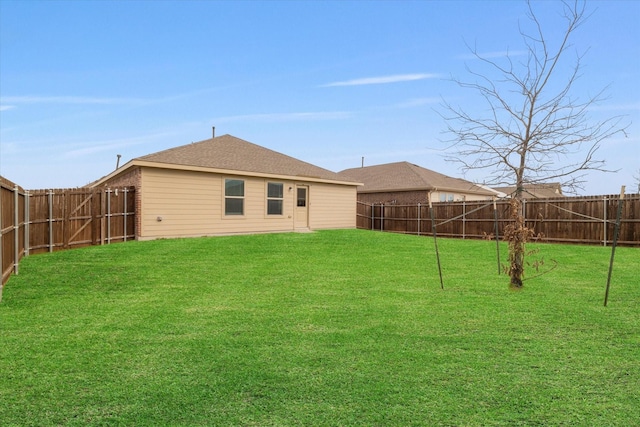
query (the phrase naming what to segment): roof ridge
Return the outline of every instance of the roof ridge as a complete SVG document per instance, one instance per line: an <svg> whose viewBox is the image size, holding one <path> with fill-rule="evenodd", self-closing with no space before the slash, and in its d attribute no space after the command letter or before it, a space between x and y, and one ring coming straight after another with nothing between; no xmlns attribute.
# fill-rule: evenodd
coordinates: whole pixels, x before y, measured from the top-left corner
<svg viewBox="0 0 640 427"><path fill-rule="evenodd" d="M423 176L415 169L417 168L442 175L437 172L427 169L415 164L405 161L404 162L400 162L407 165L412 173L418 177L420 181L422 181L425 185L433 187L435 187L433 184L425 180Z"/></svg>
<svg viewBox="0 0 640 427"><path fill-rule="evenodd" d="M471 191L475 193L489 194L493 193L466 179L447 175L408 161L400 161L378 165L347 169L339 173L351 178L359 180L365 184L365 190L388 191L403 191L421 189L429 191Z"/></svg>
<svg viewBox="0 0 640 427"><path fill-rule="evenodd" d="M219 136L210 138L203 140L180 145L178 146L172 147L162 150L146 154L142 156L137 157L131 160L140 160L148 157L166 153L184 148L184 147L201 144L207 142L212 141L216 139L221 138L225 136L229 136L234 137L228 134L224 134Z"/></svg>
<svg viewBox="0 0 640 427"><path fill-rule="evenodd" d="M136 161L214 168L222 170L276 174L341 181L345 180L335 172L289 155L228 134L222 135L163 150L132 159Z"/></svg>

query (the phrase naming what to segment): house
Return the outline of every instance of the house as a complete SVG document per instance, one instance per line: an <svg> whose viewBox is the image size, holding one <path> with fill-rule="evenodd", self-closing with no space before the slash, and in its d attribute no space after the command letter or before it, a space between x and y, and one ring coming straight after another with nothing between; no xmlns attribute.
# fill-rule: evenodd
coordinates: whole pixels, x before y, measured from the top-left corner
<svg viewBox="0 0 640 427"><path fill-rule="evenodd" d="M552 198L565 197L562 192L562 188L560 183L540 183L538 184L527 184L523 185L522 198L526 199L545 198ZM504 187L494 188L494 190L502 192L508 195L516 194L516 186L510 186L508 187Z"/></svg>
<svg viewBox="0 0 640 427"><path fill-rule="evenodd" d="M432 202L448 201L477 200L491 200L498 193L492 190L461 179L450 177L405 161L343 170L338 173L343 179L361 182L364 184L357 188L358 201L365 203L387 203L405 204L428 203L430 198Z"/></svg>
<svg viewBox="0 0 640 427"><path fill-rule="evenodd" d="M136 237L141 240L162 238L251 233L297 231L356 227L356 188L358 183L327 170L229 135L224 135L135 158L89 186L96 187L129 185L136 187Z"/></svg>

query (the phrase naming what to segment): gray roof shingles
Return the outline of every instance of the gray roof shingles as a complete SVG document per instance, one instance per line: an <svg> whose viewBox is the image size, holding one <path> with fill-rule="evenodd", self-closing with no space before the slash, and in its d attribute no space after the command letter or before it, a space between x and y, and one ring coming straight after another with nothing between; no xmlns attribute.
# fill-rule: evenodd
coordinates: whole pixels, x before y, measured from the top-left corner
<svg viewBox="0 0 640 427"><path fill-rule="evenodd" d="M560 198L565 197L562 191L562 187L560 183L539 183L537 184L524 184L523 188L522 197L526 199L537 198ZM497 187L496 190L511 195L516 192L516 186L509 186L507 187Z"/></svg>
<svg viewBox="0 0 640 427"><path fill-rule="evenodd" d="M200 167L245 172L304 177L337 181L352 181L336 173L246 141L227 134L221 136L169 149L139 157L133 160L179 165Z"/></svg>
<svg viewBox="0 0 640 427"><path fill-rule="evenodd" d="M405 161L344 170L338 173L344 178L364 183L363 187L358 187L358 191L365 192L404 191L417 190L442 190L489 195L495 194L466 180L450 177Z"/></svg>

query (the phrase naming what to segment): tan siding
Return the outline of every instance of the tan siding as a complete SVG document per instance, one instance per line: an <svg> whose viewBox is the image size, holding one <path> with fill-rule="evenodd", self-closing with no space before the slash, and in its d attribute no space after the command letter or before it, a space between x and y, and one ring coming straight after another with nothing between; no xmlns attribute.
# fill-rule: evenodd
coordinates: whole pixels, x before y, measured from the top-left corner
<svg viewBox="0 0 640 427"><path fill-rule="evenodd" d="M142 176L142 193L141 197L142 211L140 239L150 239L166 237L182 237L225 234L232 233L251 233L289 231L293 231L293 222L294 192L288 190L295 185L288 181L215 174L200 172L144 168ZM224 216L223 210L224 202L224 178L245 179L244 216ZM267 215L266 208L266 182L282 182L284 189L283 216Z"/></svg>
<svg viewBox="0 0 640 427"><path fill-rule="evenodd" d="M356 186L349 186L322 184L312 184L310 188L309 202L310 206L310 229L356 228Z"/></svg>
<svg viewBox="0 0 640 427"><path fill-rule="evenodd" d="M141 178L141 222L140 239L149 239L171 237L183 237L240 233L252 233L290 231L294 231L295 183L281 180L270 180L265 178L224 175L202 172L147 168L143 168ZM351 186L311 183L309 189L310 229L339 228L352 228L356 226L356 186ZM225 216L223 211L224 201L224 178L244 179L245 183L244 216ZM278 182L284 185L283 216L267 215L266 206L267 182Z"/></svg>
<svg viewBox="0 0 640 427"><path fill-rule="evenodd" d="M142 179L142 227L141 238L175 237L181 236L215 234L220 228L216 221L220 216L220 177L215 175L183 171L170 171L144 168ZM158 217L163 219L158 222Z"/></svg>

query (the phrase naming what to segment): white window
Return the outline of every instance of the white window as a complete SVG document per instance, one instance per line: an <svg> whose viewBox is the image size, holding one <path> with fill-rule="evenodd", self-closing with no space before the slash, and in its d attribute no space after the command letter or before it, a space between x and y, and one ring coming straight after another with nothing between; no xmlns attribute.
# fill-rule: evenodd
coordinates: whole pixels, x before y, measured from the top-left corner
<svg viewBox="0 0 640 427"><path fill-rule="evenodd" d="M244 181L237 179L225 179L225 215L244 215Z"/></svg>
<svg viewBox="0 0 640 427"><path fill-rule="evenodd" d="M267 215L283 215L283 194L284 183L267 182Z"/></svg>

